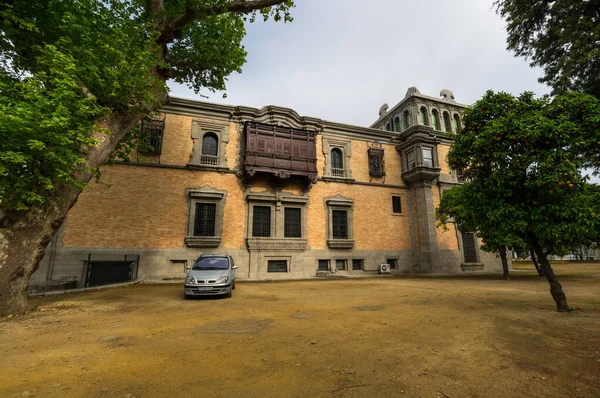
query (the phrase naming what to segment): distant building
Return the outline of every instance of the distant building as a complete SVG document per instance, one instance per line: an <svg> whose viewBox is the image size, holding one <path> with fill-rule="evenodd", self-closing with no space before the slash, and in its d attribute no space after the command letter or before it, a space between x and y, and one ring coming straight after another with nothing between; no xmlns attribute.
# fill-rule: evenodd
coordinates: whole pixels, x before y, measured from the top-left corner
<svg viewBox="0 0 600 398"><path fill-rule="evenodd" d="M301 116L290 109L270 105L259 109L172 98L155 120L142 124L148 136L148 149L130 164L119 163L102 167L102 182L84 190L55 238L48 247L40 268L33 276L31 284L70 279L84 286L138 278L155 281L182 278L186 268L202 253L229 253L235 258L238 279L266 279L309 278L330 274L358 276L377 271L380 264L388 263L394 273L453 274L478 270L501 271L500 259L480 251L477 237L471 231L457 231L451 223L448 231L436 227L434 211L444 190L461 183L461 175L447 166L446 158L451 142L445 132L460 129L463 106L455 101L452 92L443 89L440 99L423 95L413 86L395 107L381 106L378 119L369 127L354 126Z"/></svg>

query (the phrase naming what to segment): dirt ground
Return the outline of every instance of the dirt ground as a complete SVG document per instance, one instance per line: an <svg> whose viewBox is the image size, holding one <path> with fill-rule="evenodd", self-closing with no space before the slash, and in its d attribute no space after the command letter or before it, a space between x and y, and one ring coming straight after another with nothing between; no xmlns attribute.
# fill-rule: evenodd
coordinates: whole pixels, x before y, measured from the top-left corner
<svg viewBox="0 0 600 398"><path fill-rule="evenodd" d="M239 283L232 299L183 300L181 285L143 285L32 299L34 310L30 315L0 319L0 397L13 397L277 397L379 396L392 397L600 397L600 264L555 265L571 306L581 308L570 314L556 313L546 281L530 271L516 271L509 283L491 276L433 277L397 277L269 283Z"/></svg>

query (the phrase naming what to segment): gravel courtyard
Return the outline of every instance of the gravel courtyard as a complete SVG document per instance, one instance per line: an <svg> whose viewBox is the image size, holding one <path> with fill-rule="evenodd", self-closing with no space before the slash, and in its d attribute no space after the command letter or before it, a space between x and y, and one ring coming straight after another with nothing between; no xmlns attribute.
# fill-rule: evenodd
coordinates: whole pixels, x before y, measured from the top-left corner
<svg viewBox="0 0 600 398"><path fill-rule="evenodd" d="M321 397L335 396L356 397L599 397L600 391L600 264L555 265L571 306L579 309L570 314L555 313L547 282L528 269L513 273L510 283L489 275L440 278L403 276L381 278L264 283L238 283L232 299L207 299L183 300L181 285L140 285L89 292L31 299L32 311L29 315L0 319L0 396L5 397Z"/></svg>

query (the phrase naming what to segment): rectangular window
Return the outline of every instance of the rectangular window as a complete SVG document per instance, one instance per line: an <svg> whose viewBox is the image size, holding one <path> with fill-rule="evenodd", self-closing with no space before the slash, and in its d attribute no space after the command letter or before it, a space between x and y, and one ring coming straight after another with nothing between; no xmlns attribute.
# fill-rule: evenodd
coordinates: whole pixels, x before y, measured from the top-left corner
<svg viewBox="0 0 600 398"><path fill-rule="evenodd" d="M416 163L415 152L416 151L412 150L406 153L407 157L407 162L408 170L411 170L416 167Z"/></svg>
<svg viewBox="0 0 600 398"><path fill-rule="evenodd" d="M346 263L347 263L345 259L337 259L336 262L336 269L339 270L346 270Z"/></svg>
<svg viewBox="0 0 600 398"><path fill-rule="evenodd" d="M431 148L424 148L422 149L423 159L423 166L426 167L433 167L433 153Z"/></svg>
<svg viewBox="0 0 600 398"><path fill-rule="evenodd" d="M333 239L348 239L347 211L343 210L332 210L332 219Z"/></svg>
<svg viewBox="0 0 600 398"><path fill-rule="evenodd" d="M385 175L384 168L384 150L379 148L369 148L368 150L369 172L370 176L377 177L382 177Z"/></svg>
<svg viewBox="0 0 600 398"><path fill-rule="evenodd" d="M352 262L352 270L363 270L364 260L362 259L353 259Z"/></svg>
<svg viewBox="0 0 600 398"><path fill-rule="evenodd" d="M318 260L318 271L329 271L329 260Z"/></svg>
<svg viewBox="0 0 600 398"><path fill-rule="evenodd" d="M284 237L289 238L301 238L301 208L284 208Z"/></svg>
<svg viewBox="0 0 600 398"><path fill-rule="evenodd" d="M387 259L386 261L388 265L389 263L390 269L397 269L397 259Z"/></svg>
<svg viewBox="0 0 600 398"><path fill-rule="evenodd" d="M267 206L253 206L253 214L252 237L271 237L271 207Z"/></svg>
<svg viewBox="0 0 600 398"><path fill-rule="evenodd" d="M194 224L194 236L215 236L215 226L216 204L212 203L196 203L196 210Z"/></svg>
<svg viewBox="0 0 600 398"><path fill-rule="evenodd" d="M287 267L287 261L285 260L269 260L267 266L267 272L288 272Z"/></svg>
<svg viewBox="0 0 600 398"><path fill-rule="evenodd" d="M393 212L394 214L398 214L402 213L401 201L401 197L399 196L392 196Z"/></svg>
<svg viewBox="0 0 600 398"><path fill-rule="evenodd" d="M163 134L165 124L163 120L142 120L141 128L142 130L143 143L143 147L139 152L147 154L157 155L161 154Z"/></svg>

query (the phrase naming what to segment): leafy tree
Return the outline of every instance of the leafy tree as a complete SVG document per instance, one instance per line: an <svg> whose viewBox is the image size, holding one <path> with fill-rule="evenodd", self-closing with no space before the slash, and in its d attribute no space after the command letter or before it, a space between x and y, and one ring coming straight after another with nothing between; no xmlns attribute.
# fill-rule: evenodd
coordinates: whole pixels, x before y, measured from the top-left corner
<svg viewBox="0 0 600 398"><path fill-rule="evenodd" d="M507 20L508 49L515 51L517 56L523 56L531 59L531 66L543 67L544 76L538 80L551 86L554 94L561 94L570 91L583 91L600 98L600 11L600 0L558 0L554 1L538 0L497 0L495 3L498 13Z"/></svg>
<svg viewBox="0 0 600 398"><path fill-rule="evenodd" d="M504 221L511 216L512 208L494 195L488 196L491 192L481 187L482 181L476 180L467 182L444 192L439 206L436 210L436 218L445 229L448 222L454 222L460 231L475 231L484 243L481 247L484 251L498 253L501 258L503 269L503 276L505 280L509 280L509 271L506 253L508 247L523 245L523 241L518 232L525 226L516 222L510 223Z"/></svg>
<svg viewBox="0 0 600 398"><path fill-rule="evenodd" d="M229 73L240 72L247 56L241 42L246 33L244 21L261 16L265 19L291 21L290 10L294 5L291 0L10 0L0 3L0 314L26 312L28 307L25 293L30 275L34 272L47 244L86 185L111 156L119 142L140 120L162 104L167 95L166 81L170 79L187 84L194 89L223 90Z"/></svg>
<svg viewBox="0 0 600 398"><path fill-rule="evenodd" d="M581 93L570 93L551 99L547 97L536 99L532 93L525 93L516 98L509 94L488 91L483 98L464 112L464 130L453 135L454 140L448 155L449 166L455 169L464 169L464 175L468 182L458 189L454 188L444 195L440 211L452 216L468 213L467 224L478 228L484 239L495 245L508 245L519 238L534 250L542 269L550 284L550 291L559 311L569 311L565 294L547 258L551 254L563 254L578 246L589 245L600 237L600 188L588 182L588 177L581 173L583 168L591 168L597 172L600 167L600 101L592 96ZM457 200L464 200L464 208L453 209Z"/></svg>

